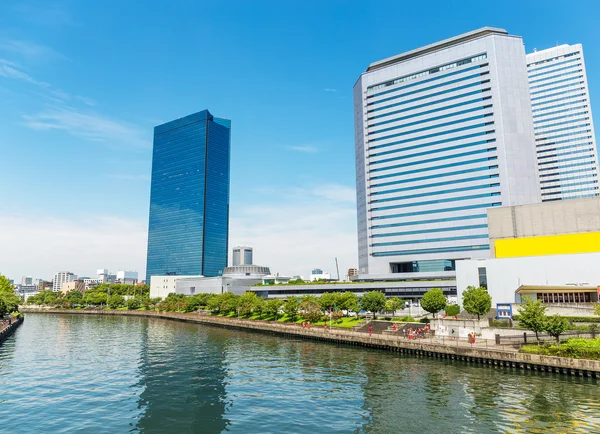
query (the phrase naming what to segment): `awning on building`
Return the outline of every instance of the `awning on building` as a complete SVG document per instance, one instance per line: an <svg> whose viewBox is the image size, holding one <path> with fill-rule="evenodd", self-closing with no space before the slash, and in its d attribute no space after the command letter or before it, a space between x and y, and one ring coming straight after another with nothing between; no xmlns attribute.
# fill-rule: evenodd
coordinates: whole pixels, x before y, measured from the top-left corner
<svg viewBox="0 0 600 434"><path fill-rule="evenodd" d="M521 294L553 293L567 293L571 292L576 293L584 293L588 292L593 293L597 293L598 289L596 286L583 286L561 285L553 286L555 285L521 285L516 291L516 293Z"/></svg>

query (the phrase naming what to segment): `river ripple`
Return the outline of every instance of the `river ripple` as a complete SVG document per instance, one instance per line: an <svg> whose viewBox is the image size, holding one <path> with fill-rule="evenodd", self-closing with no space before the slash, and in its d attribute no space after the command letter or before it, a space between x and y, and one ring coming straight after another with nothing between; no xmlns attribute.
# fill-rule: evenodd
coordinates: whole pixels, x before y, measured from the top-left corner
<svg viewBox="0 0 600 434"><path fill-rule="evenodd" d="M229 330L152 318L27 314L24 324L0 348L0 431L34 433L76 432L91 433L147 432L152 433L283 433L395 433L600 432L600 391L595 380L481 367L457 362L423 359L384 352Z"/></svg>

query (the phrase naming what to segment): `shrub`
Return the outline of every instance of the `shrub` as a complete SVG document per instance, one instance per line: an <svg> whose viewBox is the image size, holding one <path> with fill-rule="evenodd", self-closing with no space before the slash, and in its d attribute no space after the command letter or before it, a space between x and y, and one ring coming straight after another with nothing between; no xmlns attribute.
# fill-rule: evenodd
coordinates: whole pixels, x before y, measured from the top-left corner
<svg viewBox="0 0 600 434"><path fill-rule="evenodd" d="M506 319L497 319L492 321L492 325L493 327L502 328L509 328L512 326L510 320Z"/></svg>
<svg viewBox="0 0 600 434"><path fill-rule="evenodd" d="M421 323L428 324L430 323L430 319L428 318L423 318L418 321Z"/></svg>
<svg viewBox="0 0 600 434"><path fill-rule="evenodd" d="M529 345L523 346L520 350L522 353L537 354L581 359L600 360L600 339L591 339L573 338L559 344L547 344L536 346L538 345Z"/></svg>
<svg viewBox="0 0 600 434"><path fill-rule="evenodd" d="M398 320L401 322L418 322L415 319L415 318L409 316L405 316L401 318Z"/></svg>
<svg viewBox="0 0 600 434"><path fill-rule="evenodd" d="M445 311L446 315L451 316L455 316L460 314L460 306L458 305L447 305L445 309Z"/></svg>

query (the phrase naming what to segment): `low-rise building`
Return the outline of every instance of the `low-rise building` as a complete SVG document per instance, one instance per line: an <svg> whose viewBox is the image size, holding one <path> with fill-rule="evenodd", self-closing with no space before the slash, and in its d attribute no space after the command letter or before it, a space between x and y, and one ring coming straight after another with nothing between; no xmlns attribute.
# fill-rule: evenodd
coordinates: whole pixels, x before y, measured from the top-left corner
<svg viewBox="0 0 600 434"><path fill-rule="evenodd" d="M68 293L69 291L76 290L82 293L82 295L85 291L85 284L84 280L82 280L78 279L78 280L63 283L62 287L61 288L61 292L64 294Z"/></svg>
<svg viewBox="0 0 600 434"><path fill-rule="evenodd" d="M138 272L136 271L118 271L116 275L116 279L115 283L126 284L134 285L138 283Z"/></svg>
<svg viewBox="0 0 600 434"><path fill-rule="evenodd" d="M492 297L492 304L520 303L524 294L552 305L566 305L587 304L598 299L598 289L600 285L600 203L599 197L593 197L510 207L488 208L488 221L491 251L494 257L488 259L456 261L456 271L459 302L463 301L462 294L468 286L485 286Z"/></svg>

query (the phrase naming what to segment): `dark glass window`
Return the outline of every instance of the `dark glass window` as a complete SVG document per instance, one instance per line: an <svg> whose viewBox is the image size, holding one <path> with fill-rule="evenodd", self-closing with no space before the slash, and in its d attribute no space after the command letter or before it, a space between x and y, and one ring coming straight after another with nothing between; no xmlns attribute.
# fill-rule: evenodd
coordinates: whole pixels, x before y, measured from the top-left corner
<svg viewBox="0 0 600 434"><path fill-rule="evenodd" d="M485 267L480 267L479 269L478 267L479 281L479 286L487 289L487 272Z"/></svg>
<svg viewBox="0 0 600 434"><path fill-rule="evenodd" d="M209 277L218 276L227 265L229 190L230 121L214 117L205 110L155 127L151 188L148 242L147 271L146 281L150 282L151 275L203 275Z"/></svg>

